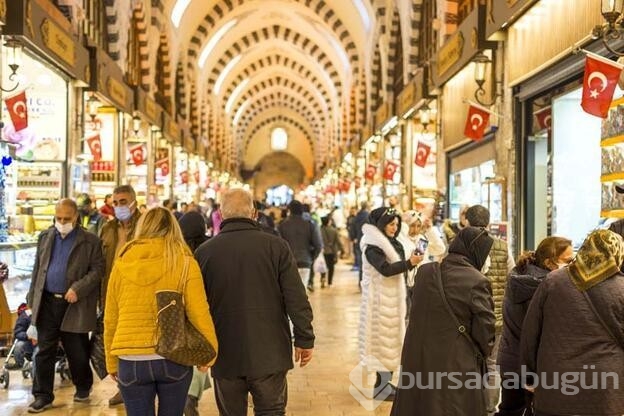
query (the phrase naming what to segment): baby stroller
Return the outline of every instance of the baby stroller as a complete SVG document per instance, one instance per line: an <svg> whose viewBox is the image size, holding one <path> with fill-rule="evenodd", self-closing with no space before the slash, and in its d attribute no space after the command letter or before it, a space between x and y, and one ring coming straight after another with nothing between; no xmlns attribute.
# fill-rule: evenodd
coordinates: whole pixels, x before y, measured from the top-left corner
<svg viewBox="0 0 624 416"><path fill-rule="evenodd" d="M32 354L27 354L24 358L24 365L20 368L16 368L16 361L14 352L19 340L15 339L5 359L0 376L0 385L5 389L7 389L10 383L10 370L20 370L24 379L33 378L33 357L36 352ZM67 380L71 380L71 375L65 353L62 347L59 345L56 356L55 371L60 377L62 381Z"/></svg>

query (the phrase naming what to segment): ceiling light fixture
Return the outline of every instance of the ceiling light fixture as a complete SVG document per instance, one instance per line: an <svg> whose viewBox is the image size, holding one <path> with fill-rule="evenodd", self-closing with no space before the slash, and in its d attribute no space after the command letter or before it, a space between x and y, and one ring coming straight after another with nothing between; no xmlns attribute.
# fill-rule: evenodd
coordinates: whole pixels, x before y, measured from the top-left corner
<svg viewBox="0 0 624 416"><path fill-rule="evenodd" d="M601 14L606 22L601 25L595 26L592 32L592 36L595 40L601 38L604 45L610 52L620 57L624 56L624 53L615 50L607 43L612 40L618 40L622 38L624 33L624 19L621 18L624 6L624 0L601 0Z"/></svg>
<svg viewBox="0 0 624 416"><path fill-rule="evenodd" d="M16 82L14 86L10 88L5 88L0 85L0 90L6 92L10 92L15 91L18 87L20 83L19 79L16 80L17 75L17 71L21 65L22 59L22 46L20 42L14 39L8 38L4 44L4 48L8 49L7 54L7 63L12 72L8 77L9 81Z"/></svg>
<svg viewBox="0 0 624 416"><path fill-rule="evenodd" d="M178 28L180 24L182 17L184 14L191 1L192 0L178 0L172 10L171 19L175 27Z"/></svg>
<svg viewBox="0 0 624 416"><path fill-rule="evenodd" d="M215 83L213 92L215 96L219 95L222 85L229 73L233 68L241 59L243 55L238 55L232 59L225 67L221 72Z"/></svg>
<svg viewBox="0 0 624 416"><path fill-rule="evenodd" d="M199 58L198 63L199 67L203 68L210 54L214 48L224 35L237 23L237 19L233 19L221 27L208 42L202 51Z"/></svg>

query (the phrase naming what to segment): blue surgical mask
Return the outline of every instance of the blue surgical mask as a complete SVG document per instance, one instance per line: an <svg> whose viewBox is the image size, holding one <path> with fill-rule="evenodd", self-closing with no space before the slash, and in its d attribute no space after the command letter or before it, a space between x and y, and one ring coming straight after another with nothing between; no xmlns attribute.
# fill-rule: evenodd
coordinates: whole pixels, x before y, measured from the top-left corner
<svg viewBox="0 0 624 416"><path fill-rule="evenodd" d="M123 222L127 221L131 218L132 214L131 208L130 207L135 203L134 200L131 204L123 206L115 206L114 209L115 216L118 220Z"/></svg>

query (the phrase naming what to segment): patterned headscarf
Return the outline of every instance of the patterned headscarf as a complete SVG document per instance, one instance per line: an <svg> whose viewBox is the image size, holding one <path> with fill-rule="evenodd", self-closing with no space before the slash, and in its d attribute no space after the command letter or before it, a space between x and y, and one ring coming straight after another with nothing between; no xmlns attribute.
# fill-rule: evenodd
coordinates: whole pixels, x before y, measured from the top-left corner
<svg viewBox="0 0 624 416"><path fill-rule="evenodd" d="M574 260L568 267L568 272L572 281L579 291L585 291L615 275L620 271L620 267L624 262L624 241L620 235L608 230L596 230L589 234L580 248Z"/></svg>

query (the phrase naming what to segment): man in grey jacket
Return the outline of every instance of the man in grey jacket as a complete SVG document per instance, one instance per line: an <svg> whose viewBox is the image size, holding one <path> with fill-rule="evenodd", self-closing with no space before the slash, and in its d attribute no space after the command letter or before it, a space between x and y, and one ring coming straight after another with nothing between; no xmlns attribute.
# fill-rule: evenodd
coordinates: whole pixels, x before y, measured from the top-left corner
<svg viewBox="0 0 624 416"><path fill-rule="evenodd" d="M78 211L76 203L70 199L61 199L56 205L54 225L40 234L27 302L32 310L32 325L36 327L38 332L38 352L35 357L35 371L32 390L35 400L29 406L28 413L39 413L50 407L54 399L54 369L59 339L66 353L76 391L74 397L74 401L83 402L88 400L93 381L92 372L89 363L89 342L88 333L96 329L96 311L98 300L100 283L104 270L104 262L101 243L98 238L78 225Z"/></svg>
<svg viewBox="0 0 624 416"><path fill-rule="evenodd" d="M296 260L299 273L304 286L310 289L309 280L310 274L310 270L315 259L320 253L322 249L322 243L320 235L316 228L315 224L303 218L304 208L301 202L294 200L288 206L290 215L278 225L278 231L282 238L286 240Z"/></svg>

